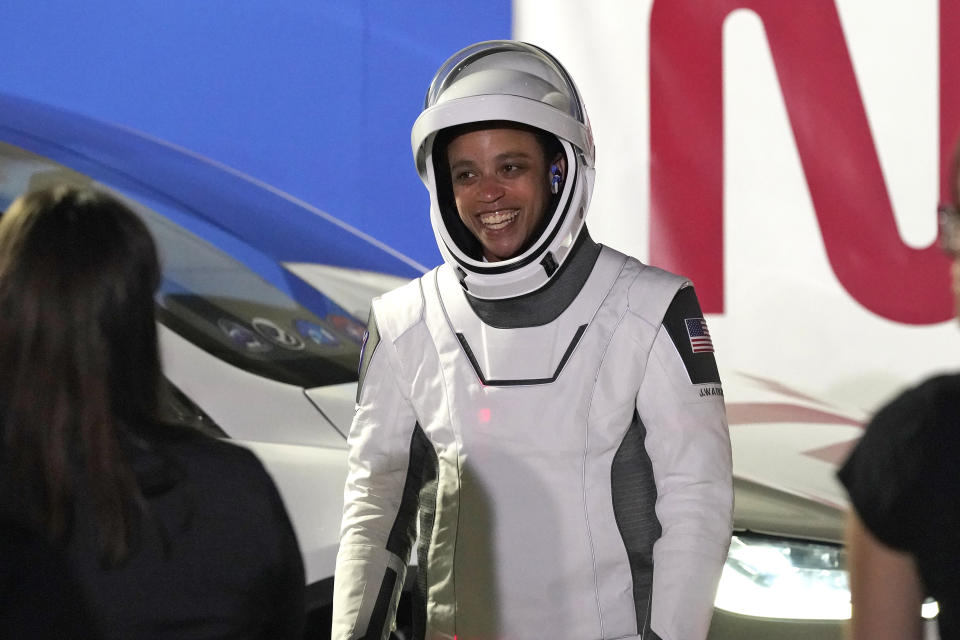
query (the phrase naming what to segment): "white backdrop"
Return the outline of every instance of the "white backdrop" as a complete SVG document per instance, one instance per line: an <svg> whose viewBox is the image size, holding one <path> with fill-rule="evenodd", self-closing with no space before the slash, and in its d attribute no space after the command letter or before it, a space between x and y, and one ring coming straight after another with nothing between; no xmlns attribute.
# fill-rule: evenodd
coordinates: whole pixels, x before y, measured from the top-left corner
<svg viewBox="0 0 960 640"><path fill-rule="evenodd" d="M929 325L902 324L882 317L861 306L841 285L829 264L761 19L749 9L730 13L723 27L724 199L725 304L723 313L708 315L730 405L754 393L738 374L763 377L814 397L844 415L861 420L895 392L934 372L953 369L960 360L960 337L955 320ZM574 76L586 102L597 142L597 185L588 223L595 239L646 260L649 256L650 128L649 30L652 1L620 0L592 3L565 1L514 0L514 37L540 45L555 54ZM906 3L889 0L836 0L837 9L898 226L905 243L920 248L936 239L934 209L938 201L939 97L938 5L934 0ZM802 1L790 4L802 11Z"/></svg>

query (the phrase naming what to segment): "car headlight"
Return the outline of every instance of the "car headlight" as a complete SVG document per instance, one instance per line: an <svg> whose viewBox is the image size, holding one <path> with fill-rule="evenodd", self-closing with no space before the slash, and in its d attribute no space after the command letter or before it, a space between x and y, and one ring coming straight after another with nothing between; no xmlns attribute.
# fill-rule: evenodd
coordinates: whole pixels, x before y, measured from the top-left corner
<svg viewBox="0 0 960 640"><path fill-rule="evenodd" d="M726 562L723 569L715 603L719 608L739 614L770 618L837 620L850 618L850 595L846 567L845 550L838 546L783 539L743 535L735 535L732 539Z"/></svg>
<svg viewBox="0 0 960 640"><path fill-rule="evenodd" d="M850 619L851 610L849 585L846 567L846 553L842 546L769 537L736 534L732 539L727 559L722 572L715 604L718 608L738 614L768 618L833 620ZM931 600L923 604L922 616L926 618L936 617L938 610L937 603Z"/></svg>

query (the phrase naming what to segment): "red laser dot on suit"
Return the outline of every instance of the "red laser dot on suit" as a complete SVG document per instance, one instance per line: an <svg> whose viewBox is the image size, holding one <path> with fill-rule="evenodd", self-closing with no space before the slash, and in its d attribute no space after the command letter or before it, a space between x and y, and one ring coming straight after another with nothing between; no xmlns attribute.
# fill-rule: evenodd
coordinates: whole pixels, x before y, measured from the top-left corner
<svg viewBox="0 0 960 640"><path fill-rule="evenodd" d="M486 423L490 422L491 412L489 408L483 408L478 411L478 421L482 423Z"/></svg>

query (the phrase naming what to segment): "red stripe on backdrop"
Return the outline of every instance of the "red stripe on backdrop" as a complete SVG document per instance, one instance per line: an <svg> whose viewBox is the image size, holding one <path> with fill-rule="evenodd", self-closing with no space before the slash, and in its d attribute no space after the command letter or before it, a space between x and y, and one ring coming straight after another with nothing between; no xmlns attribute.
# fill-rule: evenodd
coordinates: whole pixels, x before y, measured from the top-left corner
<svg viewBox="0 0 960 640"><path fill-rule="evenodd" d="M819 409L786 403L732 402L726 405L726 410L728 422L731 426L751 424L772 423L838 424L863 427L863 423L855 419L839 414Z"/></svg>
<svg viewBox="0 0 960 640"><path fill-rule="evenodd" d="M873 313L894 321L911 324L933 324L953 317L947 259L935 244L918 250L905 244L900 236L834 0L804 0L802 5L774 0L655 0L650 21L650 259L653 264L684 274L694 280L703 310L708 313L724 312L723 199L723 24L728 15L736 9L751 9L762 19L829 262L840 283L855 300ZM960 27L960 3L940 2L940 103L941 159L949 157L960 121L960 86L954 81L960 62L960 39L953 37ZM931 226L936 220L931 196Z"/></svg>

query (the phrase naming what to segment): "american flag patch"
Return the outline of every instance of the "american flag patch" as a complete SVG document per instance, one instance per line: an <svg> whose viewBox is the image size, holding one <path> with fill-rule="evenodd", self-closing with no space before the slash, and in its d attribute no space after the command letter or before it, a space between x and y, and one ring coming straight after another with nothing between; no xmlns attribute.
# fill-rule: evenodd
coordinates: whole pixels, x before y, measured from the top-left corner
<svg viewBox="0 0 960 640"><path fill-rule="evenodd" d="M706 322L703 318L689 318L684 320L693 353L713 353L714 349Z"/></svg>

